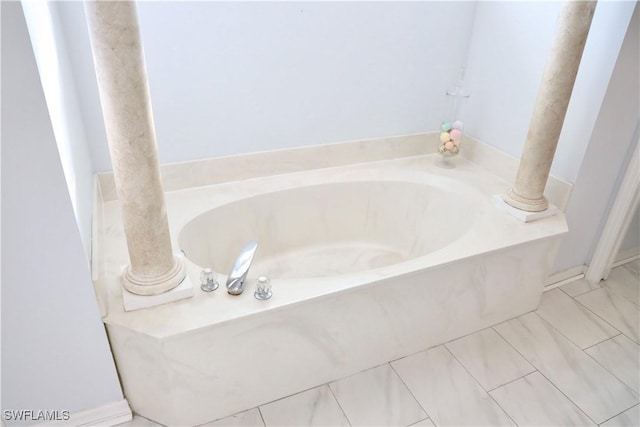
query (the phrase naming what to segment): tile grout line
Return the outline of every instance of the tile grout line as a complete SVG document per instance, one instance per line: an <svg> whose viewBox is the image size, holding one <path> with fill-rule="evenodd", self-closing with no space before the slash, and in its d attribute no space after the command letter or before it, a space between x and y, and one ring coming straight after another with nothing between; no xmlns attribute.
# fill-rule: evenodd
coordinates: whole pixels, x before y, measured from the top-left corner
<svg viewBox="0 0 640 427"><path fill-rule="evenodd" d="M401 376L395 369L392 365L393 360L387 363L393 371L397 376L409 392L419 406L427 416L427 418L431 420L435 426L435 422L432 417L428 412L422 405L415 395L414 394L410 387L406 384L404 380ZM420 421L416 421L416 423L421 421L423 420L418 420ZM430 348L432 348L439 347L437 346L433 347ZM429 350L425 350L423 351L427 351ZM401 359L397 359L395 360L399 360Z"/></svg>
<svg viewBox="0 0 640 427"><path fill-rule="evenodd" d="M578 304L592 314L609 326L620 333L616 335L607 339L615 338L614 337L624 333L596 313L594 312L575 298L569 295L571 299L572 299ZM554 329L583 351L585 350L575 343L553 325L537 313L537 310L533 311L543 320L547 323ZM600 288L589 291L584 293L576 296L582 296L592 292L598 291L602 289L608 289L604 287L600 287ZM602 341L585 348L591 347L607 340Z"/></svg>
<svg viewBox="0 0 640 427"><path fill-rule="evenodd" d="M625 335L621 332L617 334L616 335L601 341L584 348L581 349L582 351L586 353L586 350L590 349L601 344L614 339L615 338L619 337L621 335Z"/></svg>
<svg viewBox="0 0 640 427"><path fill-rule="evenodd" d="M557 328L553 324L538 313L538 309L532 312L535 314L546 323L552 327L552 328L566 339L572 344L582 351L585 351L582 347L575 342L568 336ZM596 345L607 340L619 335L623 333L602 319L598 316L595 316L599 319L603 320L607 325L612 327L612 328L619 333L615 335L599 342L589 346L588 348L594 345ZM587 309L591 313L595 315L596 314ZM577 303L580 302L573 300ZM586 308L581 304L582 307Z"/></svg>
<svg viewBox="0 0 640 427"><path fill-rule="evenodd" d="M637 406L640 406L640 404L636 404L632 406L631 407L624 410L608 419L604 421L600 424L598 425L600 426L605 423L616 417L617 417L633 408Z"/></svg>
<svg viewBox="0 0 640 427"><path fill-rule="evenodd" d="M526 377L537 372L540 373L538 369L534 369L534 370L523 375L515 379L509 381L503 384L501 384L489 390L485 390L488 392L486 393L490 393L497 390L498 389L513 383Z"/></svg>
<svg viewBox="0 0 640 427"><path fill-rule="evenodd" d="M256 407L260 416L261 419L264 427L268 427L264 419L263 415L261 411L260 406Z"/></svg>
<svg viewBox="0 0 640 427"><path fill-rule="evenodd" d="M559 289L568 296L573 299L575 299L575 297L581 296L585 294L602 288L602 286L598 285L598 288L585 291L575 295L571 295L566 291L563 289L561 288L566 285L563 285L563 286L556 288Z"/></svg>
<svg viewBox="0 0 640 427"><path fill-rule="evenodd" d="M333 397L344 416L350 426L354 426L353 425L351 421L345 411L334 392L333 391L330 386L330 383L326 383L324 384L329 390L329 391ZM338 381L340 380L335 380Z"/></svg>
<svg viewBox="0 0 640 427"><path fill-rule="evenodd" d="M599 362L585 351L578 346L576 344L569 340L572 344L576 345L577 348L588 357L591 359L604 369L605 371L609 373L616 379L624 386L630 390L634 395L638 396L638 393L637 393L623 381L617 376L615 374L605 367ZM595 345L601 344L603 342L604 342L624 334L621 332L615 336L608 339L600 342L600 343L594 344ZM550 326L557 331L557 329L549 322L545 320L545 319L538 315L538 317L539 317ZM579 409L581 409L577 404L570 399ZM560 331L558 331L560 334L564 336ZM624 410L627 411L625 410L630 409L628 408ZM613 328L616 329L617 331L617 328ZM551 382L550 379L549 381ZM592 345L591 347L593 347ZM556 388L558 388L557 386ZM546 376L545 377L546 379ZM555 387L555 384L554 385ZM585 414L586 416L586 413ZM594 422L595 424L595 421Z"/></svg>
<svg viewBox="0 0 640 427"><path fill-rule="evenodd" d="M585 351L583 352L609 373L616 378L634 394L640 397L640 394L630 386L624 380L619 377L613 372L601 363L594 357ZM624 334L620 334L616 336L619 336Z"/></svg>
<svg viewBox="0 0 640 427"><path fill-rule="evenodd" d="M516 427L518 425L508 412L498 403L480 383L471 373L467 368L453 353L445 344L444 347L458 364L464 369L467 373L475 382L485 393L491 401L493 401L513 423Z"/></svg>
<svg viewBox="0 0 640 427"><path fill-rule="evenodd" d="M495 332L500 336L519 354L533 366L535 367L537 372L538 372L556 389L564 396L581 412L590 420L594 423L595 426L599 424L594 420L578 405L568 396L549 378L539 369L539 367L526 357L517 349L503 336L494 328ZM536 316L547 323L547 322L534 312Z"/></svg>
<svg viewBox="0 0 640 427"><path fill-rule="evenodd" d="M546 376L541 372L540 373L551 385L551 386L564 396L566 397L568 401L572 403L578 411L579 411L583 414L596 425L600 425L590 416L575 402L558 387L551 379Z"/></svg>
<svg viewBox="0 0 640 427"><path fill-rule="evenodd" d="M577 303L584 307L590 312L592 313L607 324L624 335L635 343L640 345L640 342L636 341L636 338L631 337L618 329L605 319L596 313L588 307L576 299L574 298ZM604 289L608 292L612 292L611 290L605 287L603 287L586 293L579 296L585 295L592 292L598 291ZM638 311L640 316L640 307L635 306L637 311ZM623 297L619 297L626 301L629 301ZM620 295L613 293L617 296ZM616 309L618 308L614 306Z"/></svg>

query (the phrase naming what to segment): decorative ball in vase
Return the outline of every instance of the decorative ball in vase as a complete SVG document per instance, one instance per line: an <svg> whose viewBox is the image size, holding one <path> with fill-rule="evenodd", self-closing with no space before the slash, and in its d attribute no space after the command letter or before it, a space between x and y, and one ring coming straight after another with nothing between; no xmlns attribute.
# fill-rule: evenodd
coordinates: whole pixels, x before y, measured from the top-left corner
<svg viewBox="0 0 640 427"><path fill-rule="evenodd" d="M445 167L453 167L449 160L453 157L458 155L462 138L463 122L457 120L452 123L448 121L442 122L441 126L440 141L441 143L438 148L438 151L441 155L439 165Z"/></svg>

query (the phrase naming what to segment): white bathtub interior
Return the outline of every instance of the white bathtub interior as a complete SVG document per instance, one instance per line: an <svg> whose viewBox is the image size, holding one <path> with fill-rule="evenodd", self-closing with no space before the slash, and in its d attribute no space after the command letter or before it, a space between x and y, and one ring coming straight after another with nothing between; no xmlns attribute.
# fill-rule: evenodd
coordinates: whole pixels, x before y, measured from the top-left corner
<svg viewBox="0 0 640 427"><path fill-rule="evenodd" d="M224 275L228 270L245 241L254 240L259 241L259 248L254 258L252 271L275 278L332 276L363 271L394 264L428 254L454 241L470 229L475 219L470 213L479 194L470 192L461 198L456 180L440 177L423 183L397 180L377 181L347 181L296 188L258 195L218 207L197 217L184 226L179 234L178 243L188 258L199 266L210 267Z"/></svg>

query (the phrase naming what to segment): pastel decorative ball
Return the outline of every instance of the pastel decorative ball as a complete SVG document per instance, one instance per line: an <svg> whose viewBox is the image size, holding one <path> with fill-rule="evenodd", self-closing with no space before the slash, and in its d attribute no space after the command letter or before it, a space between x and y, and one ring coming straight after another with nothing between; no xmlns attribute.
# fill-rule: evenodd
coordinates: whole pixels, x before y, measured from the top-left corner
<svg viewBox="0 0 640 427"><path fill-rule="evenodd" d="M449 151L453 150L455 147L455 146L452 140L448 141L444 144L445 149Z"/></svg>
<svg viewBox="0 0 640 427"><path fill-rule="evenodd" d="M451 130L452 128L451 122L445 121L443 123L442 121L441 129L443 132L447 132Z"/></svg>
<svg viewBox="0 0 640 427"><path fill-rule="evenodd" d="M450 136L449 132L442 132L440 135L440 141L444 143L445 143L451 140L451 136Z"/></svg>
<svg viewBox="0 0 640 427"><path fill-rule="evenodd" d="M452 140L458 142L460 141L462 136L462 132L458 129L454 129L450 132L450 136Z"/></svg>
<svg viewBox="0 0 640 427"><path fill-rule="evenodd" d="M444 143L442 146L441 144L438 148L439 153L443 154L446 151Z"/></svg>
<svg viewBox="0 0 640 427"><path fill-rule="evenodd" d="M455 129L462 130L463 128L463 122L459 120L457 120L452 124L452 128Z"/></svg>

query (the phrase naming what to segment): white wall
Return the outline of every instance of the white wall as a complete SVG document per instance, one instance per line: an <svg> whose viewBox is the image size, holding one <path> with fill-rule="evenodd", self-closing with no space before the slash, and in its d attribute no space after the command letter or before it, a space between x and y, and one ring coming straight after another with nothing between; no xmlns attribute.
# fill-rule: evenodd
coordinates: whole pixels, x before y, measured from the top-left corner
<svg viewBox="0 0 640 427"><path fill-rule="evenodd" d="M435 130L450 106L442 91L456 81L460 66L467 63L466 85L472 96L461 113L468 133L516 157L521 155L533 106L562 2L346 2L139 2L139 15L148 68L161 162L165 163L311 144ZM555 265L558 270L588 263L595 234L606 212L600 208L616 186L611 181L624 156L621 151L605 153L606 162L594 162L588 150L594 138L605 95L636 2L598 2L552 169L554 175L576 184L568 212L570 233L562 254ZM79 2L61 2L57 7L77 85L94 171L111 169L82 6ZM625 108L629 96L609 101L611 111ZM598 192L590 189L585 177L593 177ZM616 143L622 145L630 143L621 136Z"/></svg>
<svg viewBox="0 0 640 427"><path fill-rule="evenodd" d="M17 2L1 2L1 86L2 195L1 232L2 326L2 409L66 410L76 412L119 401L123 398L103 325L101 321L88 267L59 156L21 5ZM9 425L28 424L11 421Z"/></svg>
<svg viewBox="0 0 640 427"><path fill-rule="evenodd" d="M567 207L566 213L570 231L564 239L555 263L555 271L561 271L585 264L589 264L617 192L618 186L638 137L638 127L640 123L640 84L638 76L640 76L640 31L640 8L636 7L610 81L586 152Z"/></svg>
<svg viewBox="0 0 640 427"><path fill-rule="evenodd" d="M344 2L138 2L138 8L150 84L161 163L355 139L414 133L437 129L448 102L444 93L446 87L453 85L467 56L476 2ZM96 170L110 170L103 128L91 117L86 125ZM70 10L78 5L65 5L61 16L70 35L68 39L84 44L86 29L76 23L80 13ZM88 71L86 46L69 47L78 56L72 60L80 70ZM83 98L83 111L97 113L95 91L92 87Z"/></svg>
<svg viewBox="0 0 640 427"><path fill-rule="evenodd" d="M564 2L480 2L477 9L467 69L467 86L472 95L463 113L466 129L469 134L516 157L521 155L542 74L555 31L556 21ZM623 39L634 7L634 2L601 2L597 5L552 168L552 174L569 182L575 182Z"/></svg>
<svg viewBox="0 0 640 427"><path fill-rule="evenodd" d="M39 70L43 70L40 76L66 180L86 255L89 260L91 249L91 229L93 181L93 168L85 133L83 120L80 112L75 85L76 79L69 61L65 43L57 11L57 3L53 3L36 0L25 0L23 7Z"/></svg>
<svg viewBox="0 0 640 427"><path fill-rule="evenodd" d="M629 251L636 253L632 255L637 255L637 251L640 249L640 208L636 208L633 218L629 227L623 239L619 252L620 255L629 255Z"/></svg>

